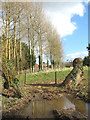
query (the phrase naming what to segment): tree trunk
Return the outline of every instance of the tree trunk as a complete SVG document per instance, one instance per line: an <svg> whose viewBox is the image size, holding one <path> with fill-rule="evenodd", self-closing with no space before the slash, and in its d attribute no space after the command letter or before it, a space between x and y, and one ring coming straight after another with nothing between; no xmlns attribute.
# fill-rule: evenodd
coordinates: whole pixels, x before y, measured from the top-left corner
<svg viewBox="0 0 90 120"><path fill-rule="evenodd" d="M7 19L7 13L6 15L6 59L8 56L7 48L8 42L8 32Z"/></svg>
<svg viewBox="0 0 90 120"><path fill-rule="evenodd" d="M22 61L21 54L21 20L19 15L19 42L20 46L18 47L20 47L19 60L19 71L21 71L21 61L22 63L21 59Z"/></svg>
<svg viewBox="0 0 90 120"><path fill-rule="evenodd" d="M14 18L14 58L15 60L16 52L16 20Z"/></svg>
<svg viewBox="0 0 90 120"><path fill-rule="evenodd" d="M17 65L17 61L16 50L16 19L14 17L14 60L15 70Z"/></svg>
<svg viewBox="0 0 90 120"><path fill-rule="evenodd" d="M28 36L29 48L30 60L30 73L31 71L31 45L30 34L30 30L29 26L30 28L29 22L29 18L27 17L28 29Z"/></svg>
<svg viewBox="0 0 90 120"><path fill-rule="evenodd" d="M42 40L41 42L41 70L43 70L43 56L42 45Z"/></svg>
<svg viewBox="0 0 90 120"><path fill-rule="evenodd" d="M48 56L47 59L47 71L49 66Z"/></svg>
<svg viewBox="0 0 90 120"><path fill-rule="evenodd" d="M53 69L54 68L53 63L53 56L51 54L51 68Z"/></svg>
<svg viewBox="0 0 90 120"><path fill-rule="evenodd" d="M34 50L35 46L34 39L34 30L33 33L33 48L32 52L33 50L32 55L32 72L34 72Z"/></svg>
<svg viewBox="0 0 90 120"><path fill-rule="evenodd" d="M39 72L41 69L41 58L39 54Z"/></svg>
<svg viewBox="0 0 90 120"><path fill-rule="evenodd" d="M8 36L9 40L9 47L8 45L9 49L9 61L10 59L11 54L10 51L10 41L11 43L10 39L11 35L10 30L10 15L9 17L9 21L8 19L9 23L9 38Z"/></svg>

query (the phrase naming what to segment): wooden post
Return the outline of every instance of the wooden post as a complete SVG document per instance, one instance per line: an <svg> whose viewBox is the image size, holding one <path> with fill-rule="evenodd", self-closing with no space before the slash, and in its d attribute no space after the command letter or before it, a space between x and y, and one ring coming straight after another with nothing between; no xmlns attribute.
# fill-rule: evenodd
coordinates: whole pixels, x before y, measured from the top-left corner
<svg viewBox="0 0 90 120"><path fill-rule="evenodd" d="M26 84L26 71L25 69L25 74L24 85Z"/></svg>
<svg viewBox="0 0 90 120"><path fill-rule="evenodd" d="M55 71L55 84L57 84L57 76Z"/></svg>

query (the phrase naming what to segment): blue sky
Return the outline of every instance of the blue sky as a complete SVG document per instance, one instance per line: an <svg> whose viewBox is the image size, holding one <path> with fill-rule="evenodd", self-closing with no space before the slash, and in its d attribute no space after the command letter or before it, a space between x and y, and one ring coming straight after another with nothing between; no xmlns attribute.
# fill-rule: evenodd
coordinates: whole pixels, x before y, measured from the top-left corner
<svg viewBox="0 0 90 120"><path fill-rule="evenodd" d="M74 15L71 20L72 21L76 23L77 28L73 33L72 35L68 35L65 37L64 38L65 40L63 46L64 44L64 50L66 57L66 59L73 59L75 57L79 57L79 56L83 58L83 57L87 55L87 51L86 47L88 46L88 6L87 4L83 4L85 8L85 12L83 16L81 17L78 15Z"/></svg>
<svg viewBox="0 0 90 120"><path fill-rule="evenodd" d="M88 55L88 53L86 48L88 45L88 4L87 0L78 0L78 2L65 2L45 3L44 5L46 9L46 12L48 17L51 21L54 26L57 30L60 35L61 40L63 40L63 44L64 56L65 56L64 58L65 62L67 59L72 60L77 57L80 57L85 58L83 57Z"/></svg>

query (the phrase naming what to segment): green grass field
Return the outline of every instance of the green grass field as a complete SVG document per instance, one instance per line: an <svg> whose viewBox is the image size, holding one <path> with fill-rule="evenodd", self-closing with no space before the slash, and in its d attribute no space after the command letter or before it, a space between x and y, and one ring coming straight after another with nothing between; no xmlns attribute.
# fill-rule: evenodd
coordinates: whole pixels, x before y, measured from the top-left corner
<svg viewBox="0 0 90 120"><path fill-rule="evenodd" d="M54 83L55 81L55 71L51 72L39 72L35 74L31 74L27 73L26 76L26 82L27 84L38 83ZM57 71L56 75L57 73L57 83L60 83L65 80L66 76L69 74L70 70L65 70L67 71ZM25 74L21 74L20 77L20 83L23 84L25 79ZM87 80L88 78L88 74L89 76L87 68L85 71L84 69L84 76ZM18 75L17 78L19 78Z"/></svg>

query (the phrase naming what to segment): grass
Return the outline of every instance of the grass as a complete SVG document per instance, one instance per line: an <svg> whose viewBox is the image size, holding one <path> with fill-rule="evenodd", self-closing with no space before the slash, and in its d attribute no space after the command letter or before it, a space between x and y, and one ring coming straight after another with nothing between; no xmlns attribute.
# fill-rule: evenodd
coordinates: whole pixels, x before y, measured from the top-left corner
<svg viewBox="0 0 90 120"><path fill-rule="evenodd" d="M27 73L26 76L26 82L27 84L38 83L54 83L55 81L55 71L51 72L40 72L33 74ZM56 75L57 77L57 82L60 83L65 80L66 76L70 73L70 70L65 70L67 71L57 71ZM25 74L21 74L20 77L20 83L23 84L24 84L25 76ZM84 72L84 76L87 80L89 76L88 77L89 74L88 73L90 70L90 69L88 70L89 69L85 69ZM16 77L19 78L19 76Z"/></svg>
<svg viewBox="0 0 90 120"><path fill-rule="evenodd" d="M27 84L36 83L54 83L55 81L55 71L51 72L40 72L36 74L26 74L26 82ZM70 71L68 70L64 71L57 71L56 75L57 77L57 82L60 83L63 81ZM21 74L20 77L20 83L23 84L25 79L25 74ZM19 76L16 77L19 78Z"/></svg>
<svg viewBox="0 0 90 120"><path fill-rule="evenodd" d="M27 84L38 83L54 83L55 81L55 71L51 71L53 72L40 72L32 74L27 72L26 77L26 82ZM63 71L57 71L57 83L60 83L65 80L66 76L69 74L70 70L67 70ZM89 68L84 68L84 76L86 79L90 78L90 73L89 75L90 68L88 69ZM25 76L24 72L22 75L21 73L19 77L18 74L16 77L19 79L21 84L24 84ZM3 78L1 83L0 81L0 85L3 84L4 81Z"/></svg>
<svg viewBox="0 0 90 120"><path fill-rule="evenodd" d="M51 71L53 72L40 72L33 74L32 74L28 72L27 71L26 78L26 82L27 84L38 83L54 83L55 81L55 71ZM65 80L66 76L68 75L71 70L67 70L63 71L57 71L57 82L60 83ZM89 75L90 67L89 69L85 67L84 68L84 76L86 79L90 78L90 73ZM18 74L16 77L19 79L21 84L24 84L25 76L24 72L22 75L21 73L19 77ZM0 80L0 85L3 85L4 81L4 79L2 79L2 83Z"/></svg>

